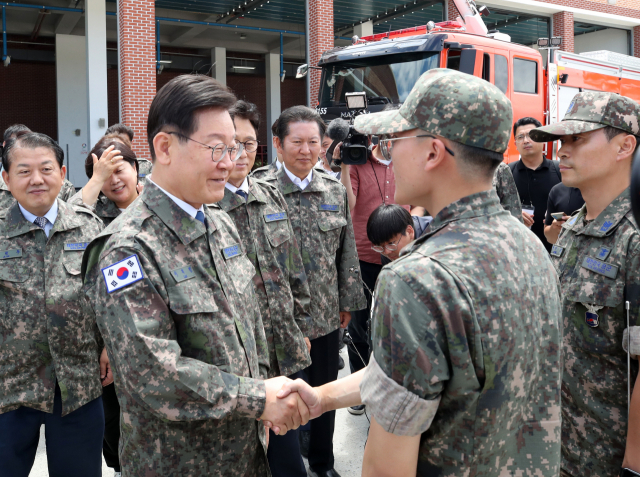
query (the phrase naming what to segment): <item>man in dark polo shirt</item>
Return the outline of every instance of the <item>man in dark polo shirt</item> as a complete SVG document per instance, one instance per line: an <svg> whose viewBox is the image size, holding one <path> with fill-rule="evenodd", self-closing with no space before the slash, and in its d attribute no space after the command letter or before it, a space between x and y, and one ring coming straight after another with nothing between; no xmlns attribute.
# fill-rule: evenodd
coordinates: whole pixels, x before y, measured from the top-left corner
<svg viewBox="0 0 640 477"><path fill-rule="evenodd" d="M562 225L569 219L572 214L583 206L585 202L579 189L567 186L560 182L550 190L547 207L544 230L545 237L550 244L555 244L562 229ZM550 214L564 213L561 219L556 219Z"/></svg>
<svg viewBox="0 0 640 477"><path fill-rule="evenodd" d="M543 153L543 144L533 142L529 136L529 131L542 125L539 121L529 116L518 120L514 125L513 129L516 145L521 157L519 161L509 164L515 181L522 204L524 224L531 228L532 232L540 239L549 252L551 247L544 234L544 223L548 197L551 190L555 185L561 182L561 176L557 163L546 158Z"/></svg>

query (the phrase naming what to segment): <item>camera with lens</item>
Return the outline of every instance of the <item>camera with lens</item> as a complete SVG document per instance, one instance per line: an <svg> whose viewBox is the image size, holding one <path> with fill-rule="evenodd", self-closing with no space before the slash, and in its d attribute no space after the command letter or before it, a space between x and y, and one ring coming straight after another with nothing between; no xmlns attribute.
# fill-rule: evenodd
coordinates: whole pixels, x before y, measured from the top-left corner
<svg viewBox="0 0 640 477"><path fill-rule="evenodd" d="M346 105L349 112L349 122L339 118L334 119L327 130L327 134L333 141L333 143L327 152L327 157L332 167L339 168L342 163L349 165L359 165L366 164L368 159L370 142L368 136L358 133L355 129L353 124L356 117L361 114L368 114L366 93L361 93L346 93L345 96ZM340 157L335 159L332 155L338 142L342 142L340 149Z"/></svg>

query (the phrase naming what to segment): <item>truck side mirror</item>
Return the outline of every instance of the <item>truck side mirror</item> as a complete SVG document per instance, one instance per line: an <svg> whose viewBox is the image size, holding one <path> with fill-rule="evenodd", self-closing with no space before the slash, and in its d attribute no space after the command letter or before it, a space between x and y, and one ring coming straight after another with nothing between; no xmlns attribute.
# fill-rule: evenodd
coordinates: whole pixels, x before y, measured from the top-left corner
<svg viewBox="0 0 640 477"><path fill-rule="evenodd" d="M484 51L480 49L470 49L462 49L460 57L460 64L459 71L468 74L482 78L483 56Z"/></svg>
<svg viewBox="0 0 640 477"><path fill-rule="evenodd" d="M296 78L299 79L304 77L308 74L308 70L309 68L307 64L302 64L304 65L300 65L297 69Z"/></svg>

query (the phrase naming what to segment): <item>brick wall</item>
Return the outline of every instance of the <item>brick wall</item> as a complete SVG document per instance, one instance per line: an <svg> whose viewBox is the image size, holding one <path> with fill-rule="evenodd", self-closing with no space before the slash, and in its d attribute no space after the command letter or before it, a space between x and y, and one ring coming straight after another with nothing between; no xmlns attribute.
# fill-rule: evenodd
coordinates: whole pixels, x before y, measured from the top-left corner
<svg viewBox="0 0 640 477"><path fill-rule="evenodd" d="M316 66L320 59L322 53L334 47L334 39L333 0L309 0L309 11L310 23L309 27L310 63L311 66ZM319 70L310 69L310 95L311 107L316 107L320 84L321 74Z"/></svg>
<svg viewBox="0 0 640 477"><path fill-rule="evenodd" d="M455 5L453 0L445 0L446 2L445 15L445 19L449 21L455 21L458 16L460 15L458 10Z"/></svg>
<svg viewBox="0 0 640 477"><path fill-rule="evenodd" d="M636 26L638 27L634 27L632 36L633 38L633 56L638 57L640 57L640 26Z"/></svg>
<svg viewBox="0 0 640 477"><path fill-rule="evenodd" d="M17 61L13 61L9 67L0 66L0 84L2 88L2 94L0 94L0 135L11 124L20 123L24 124L34 131L44 133L56 140L58 136L57 123L56 67L54 63L24 63Z"/></svg>
<svg viewBox="0 0 640 477"><path fill-rule="evenodd" d="M553 36L562 36L562 42L561 51L574 52L574 27L573 12L560 12L553 15Z"/></svg>
<svg viewBox="0 0 640 477"><path fill-rule="evenodd" d="M133 148L138 157L150 159L146 135L147 118L150 105L156 92L155 35L155 6L153 0L118 0L119 63L120 109L120 120L134 129L135 133Z"/></svg>

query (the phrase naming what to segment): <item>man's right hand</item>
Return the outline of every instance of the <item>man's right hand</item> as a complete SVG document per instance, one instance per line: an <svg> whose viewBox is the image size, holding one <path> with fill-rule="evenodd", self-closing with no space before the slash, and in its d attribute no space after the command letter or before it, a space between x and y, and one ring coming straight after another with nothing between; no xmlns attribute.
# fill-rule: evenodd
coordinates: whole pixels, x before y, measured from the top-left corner
<svg viewBox="0 0 640 477"><path fill-rule="evenodd" d="M551 225L552 230L559 234L560 233L562 229L562 225L571 217L564 214L562 218L563 219L559 220L554 219Z"/></svg>
<svg viewBox="0 0 640 477"><path fill-rule="evenodd" d="M304 402L308 408L310 420L316 418L323 414L321 394L319 393L317 388L313 388L307 383L301 379L297 379L294 381L288 381L283 385L281 390L277 394L277 398L282 399L287 397L293 393L297 393Z"/></svg>
<svg viewBox="0 0 640 477"><path fill-rule="evenodd" d="M309 419L309 410L298 394L294 393L282 398L276 396L286 383L292 381L285 377L278 377L265 380L266 392L266 400L264 412L259 419L265 422L266 426L272 428L276 434L284 434L289 430L295 429L307 423Z"/></svg>
<svg viewBox="0 0 640 477"><path fill-rule="evenodd" d="M529 229L534 224L534 220L533 215L523 211L522 214L524 225L528 227Z"/></svg>

